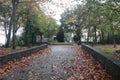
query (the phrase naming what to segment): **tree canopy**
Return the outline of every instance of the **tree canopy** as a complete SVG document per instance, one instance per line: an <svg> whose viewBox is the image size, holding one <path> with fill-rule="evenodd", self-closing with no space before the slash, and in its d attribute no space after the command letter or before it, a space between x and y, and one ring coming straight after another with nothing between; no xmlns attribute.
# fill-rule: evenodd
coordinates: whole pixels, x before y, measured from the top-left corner
<svg viewBox="0 0 120 80"><path fill-rule="evenodd" d="M6 36L6 47L8 47L12 46L14 50L15 49L17 41L16 40L16 34L18 29L22 27L24 28L25 42L26 45L29 44L29 40L26 38L29 38L32 32L33 35L33 31L35 34L36 32L31 30L35 30L38 29L37 32L40 33L45 36L48 37L52 37L56 33L58 25L57 26L56 20L49 16L45 14L41 7L39 6L43 3L47 1L48 2L51 0L34 0L36 1L30 0L1 0L0 3L0 21L2 25L3 23L3 26L2 26L5 32ZM11 37L12 34L12 39ZM36 29L33 29L34 28ZM52 34L49 34L50 33Z"/></svg>
<svg viewBox="0 0 120 80"><path fill-rule="evenodd" d="M77 7L72 10L67 10L60 16L62 17L61 22L63 26L63 27L67 27L67 29L73 25L75 26L75 30L78 30L79 34L84 37L87 41L88 42L93 41L91 42L97 43L95 42L106 43L120 43L119 39L117 38L120 37L120 23L119 25L120 17L120 13L119 2L106 0L105 1L95 0L84 0L84 5L77 5ZM87 36L83 36L83 34L80 34L85 30L86 30ZM65 26L67 25L72 25L70 26ZM78 34L77 32L76 34Z"/></svg>

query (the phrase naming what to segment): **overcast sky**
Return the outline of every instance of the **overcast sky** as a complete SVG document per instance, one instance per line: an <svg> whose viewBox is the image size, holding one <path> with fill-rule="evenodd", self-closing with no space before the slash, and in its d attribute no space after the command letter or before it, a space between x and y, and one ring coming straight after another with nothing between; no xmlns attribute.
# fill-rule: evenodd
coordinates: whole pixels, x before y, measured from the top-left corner
<svg viewBox="0 0 120 80"><path fill-rule="evenodd" d="M60 24L59 21L59 20L61 17L60 16L64 11L65 9L74 7L74 5L78 4L82 4L82 1L81 3L82 0L79 0L79 2L75 2L74 0L53 0L49 3L44 3L43 8L46 13L46 14L51 15L56 19L59 24Z"/></svg>

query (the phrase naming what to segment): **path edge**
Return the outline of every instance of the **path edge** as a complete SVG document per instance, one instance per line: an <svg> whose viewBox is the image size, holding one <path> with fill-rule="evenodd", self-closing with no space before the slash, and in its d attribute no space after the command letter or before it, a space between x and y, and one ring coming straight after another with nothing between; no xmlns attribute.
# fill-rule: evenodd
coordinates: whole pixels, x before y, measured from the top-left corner
<svg viewBox="0 0 120 80"><path fill-rule="evenodd" d="M8 63L6 62L12 61L16 59L19 59L23 57L29 56L29 55L34 53L40 50L44 50L43 49L47 48L48 45L46 44L42 44L42 45L31 48L24 50L22 50L5 55L1 56L0 57L0 66L3 66L1 65Z"/></svg>
<svg viewBox="0 0 120 80"><path fill-rule="evenodd" d="M84 43L82 43L81 46L84 50L91 54L95 60L97 60L106 71L112 76L113 80L120 80L120 62L118 62L118 61L113 59L107 55L107 54L92 47Z"/></svg>

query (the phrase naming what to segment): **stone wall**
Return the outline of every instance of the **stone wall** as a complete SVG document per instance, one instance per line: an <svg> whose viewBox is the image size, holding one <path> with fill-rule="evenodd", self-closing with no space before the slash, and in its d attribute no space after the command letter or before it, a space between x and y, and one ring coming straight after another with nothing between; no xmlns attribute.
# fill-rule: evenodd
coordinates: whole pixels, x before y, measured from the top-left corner
<svg viewBox="0 0 120 80"><path fill-rule="evenodd" d="M111 76L112 74L113 80L120 80L120 61L115 60L108 56L107 54L100 51L90 46L83 43L82 44L82 48L84 49L93 56L95 60L99 61L101 65L105 70L106 68L107 73L108 72Z"/></svg>
<svg viewBox="0 0 120 80"><path fill-rule="evenodd" d="M9 61L16 60L14 59L19 59L23 57L27 56L33 53L43 49L47 47L47 44L44 44L36 47L30 48L29 49L16 52L11 53L7 55L1 56L0 59L0 66L8 62Z"/></svg>

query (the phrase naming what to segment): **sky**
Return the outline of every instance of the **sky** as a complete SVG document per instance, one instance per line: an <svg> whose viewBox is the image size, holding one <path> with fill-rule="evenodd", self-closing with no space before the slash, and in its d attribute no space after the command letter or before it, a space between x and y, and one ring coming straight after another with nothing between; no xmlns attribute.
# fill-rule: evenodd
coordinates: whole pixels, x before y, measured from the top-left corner
<svg viewBox="0 0 120 80"><path fill-rule="evenodd" d="M79 2L74 2L74 0L51 0L53 1L44 3L42 7L46 14L51 16L55 18L56 19L58 24L60 24L59 20L60 20L61 17L60 16L64 11L65 10L68 8L73 8L74 6L74 5L78 4L82 4L82 1L81 3L82 0L79 0ZM4 30L3 32L0 28L0 43L4 44L5 42L5 35ZM21 29L19 29L17 33L19 36L21 32Z"/></svg>
<svg viewBox="0 0 120 80"><path fill-rule="evenodd" d="M48 3L44 3L43 6L44 7L42 7L46 14L53 16L57 21L58 25L59 24L61 23L59 21L61 17L60 16L64 11L65 10L68 8L72 8L77 4L82 4L82 0L80 0L77 2L76 2L73 0L52 0L52 2Z"/></svg>
<svg viewBox="0 0 120 80"><path fill-rule="evenodd" d="M1 31L1 26L0 29L0 44L5 44L6 39L5 38L5 33L2 29ZM18 28L17 35L21 35L23 29L21 27L19 30Z"/></svg>

